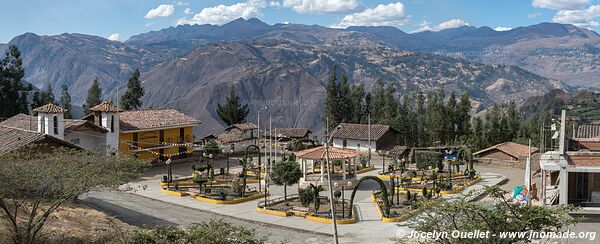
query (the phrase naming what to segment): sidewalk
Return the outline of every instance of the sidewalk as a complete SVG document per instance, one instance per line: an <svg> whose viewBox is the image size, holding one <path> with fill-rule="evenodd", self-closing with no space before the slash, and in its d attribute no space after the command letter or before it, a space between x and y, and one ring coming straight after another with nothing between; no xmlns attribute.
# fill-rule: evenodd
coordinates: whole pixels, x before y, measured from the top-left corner
<svg viewBox="0 0 600 244"><path fill-rule="evenodd" d="M283 226L289 228L293 228L309 232L331 235L332 231L332 225L310 221L297 217L280 217L256 212L257 203L264 200L261 199L233 205L219 205L201 202L189 197L179 197L167 195L159 192L161 188L158 179L152 179L132 184L135 190L130 193L157 200L196 209L247 220L251 221ZM356 197L355 204L359 220L356 224L338 225L338 232L340 237L340 241L344 243L352 243L356 242L365 243L380 243L393 242L389 239L396 237L396 231L403 228L407 234L410 230L406 227L400 227L395 223L384 223L380 221L375 209L375 205L370 198L364 195L360 199ZM482 173L482 180L478 183L467 188L459 194L449 195L445 195L443 199L451 200L460 196L472 190L478 191L483 189L484 185L493 185L498 184L506 178L501 175L490 173ZM372 171L364 175L375 174L376 171ZM270 197L280 197L278 194Z"/></svg>

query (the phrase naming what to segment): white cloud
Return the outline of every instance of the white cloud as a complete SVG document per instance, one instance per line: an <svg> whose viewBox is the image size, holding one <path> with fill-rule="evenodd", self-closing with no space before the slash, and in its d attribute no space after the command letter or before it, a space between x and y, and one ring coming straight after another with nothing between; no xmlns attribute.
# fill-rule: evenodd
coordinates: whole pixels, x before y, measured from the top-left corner
<svg viewBox="0 0 600 244"><path fill-rule="evenodd" d="M281 3L278 1L270 1L269 4L270 7L281 7Z"/></svg>
<svg viewBox="0 0 600 244"><path fill-rule="evenodd" d="M587 28L591 28L600 26L600 23L594 20L595 19L600 17L600 5L591 5L587 9L579 10L564 10L558 11L552 20L555 22L560 23L572 24L579 27Z"/></svg>
<svg viewBox="0 0 600 244"><path fill-rule="evenodd" d="M531 13L526 16L530 19L531 19L541 16L541 13Z"/></svg>
<svg viewBox="0 0 600 244"><path fill-rule="evenodd" d="M219 25L227 23L241 17L247 19L254 17L260 16L261 14L259 10L262 8L266 7L266 3L264 1L256 0L251 0L247 2L238 3L231 5L223 5L223 4L212 7L205 8L191 18L182 18L177 21L177 25L188 24L215 24Z"/></svg>
<svg viewBox="0 0 600 244"><path fill-rule="evenodd" d="M351 26L399 26L406 25L410 17L405 11L403 3L397 2L396 3L382 4L379 5L374 8L369 8L361 12L350 14L345 16L339 24L333 27L344 28Z"/></svg>
<svg viewBox="0 0 600 244"><path fill-rule="evenodd" d="M507 31L513 29L510 27L497 27L493 29L496 31Z"/></svg>
<svg viewBox="0 0 600 244"><path fill-rule="evenodd" d="M545 8L559 10L571 10L580 9L587 5L589 2L589 0L533 0L532 2L532 6L540 8Z"/></svg>
<svg viewBox="0 0 600 244"><path fill-rule="evenodd" d="M184 11L184 14L192 14L193 12L190 8L186 8Z"/></svg>
<svg viewBox="0 0 600 244"><path fill-rule="evenodd" d="M413 33L425 31L438 31L451 28L456 28L462 26L468 25L470 24L464 21L465 20L457 19L450 19L452 20L445 21L433 26L431 26L429 22L425 21L424 21L420 24L420 28L414 31L413 32Z"/></svg>
<svg viewBox="0 0 600 244"><path fill-rule="evenodd" d="M115 33L110 35L106 38L109 40L114 41L122 41L121 35L117 33Z"/></svg>
<svg viewBox="0 0 600 244"><path fill-rule="evenodd" d="M283 7L288 7L293 9L299 13L319 14L328 13L349 13L357 11L361 8L361 6L358 0L283 0Z"/></svg>
<svg viewBox="0 0 600 244"><path fill-rule="evenodd" d="M144 18L148 18L149 19L159 17L167 17L172 15L174 11L174 6L172 5L168 5L162 4L164 5L159 5L157 8L149 10L148 12Z"/></svg>

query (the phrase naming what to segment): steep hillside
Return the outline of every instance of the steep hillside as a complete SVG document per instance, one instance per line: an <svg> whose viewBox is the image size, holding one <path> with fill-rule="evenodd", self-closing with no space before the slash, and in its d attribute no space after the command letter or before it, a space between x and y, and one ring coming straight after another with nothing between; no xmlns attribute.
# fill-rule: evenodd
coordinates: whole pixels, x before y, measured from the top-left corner
<svg viewBox="0 0 600 244"><path fill-rule="evenodd" d="M78 34L63 34L55 36L39 36L32 33L27 33L13 38L9 43L17 46L22 54L25 71L24 80L41 89L49 84L53 86L54 91L60 91L60 86L64 83L68 84L74 104L82 104L94 77L98 77L102 88L106 91L112 90L118 82L125 82L135 67L146 70L165 60L170 59L175 55L168 50L159 50L148 47L140 47L107 40L101 37Z"/></svg>
<svg viewBox="0 0 600 244"><path fill-rule="evenodd" d="M482 62L490 64L502 64L515 65L537 74L560 80L570 85L588 87L600 87L600 40L600 36L592 31L566 24L546 23L524 27L520 27L507 31L496 31L488 27L477 27L466 26L434 32L429 31L411 34L404 33L394 28L388 28L384 31L378 27L352 27L347 30L367 32L401 49L438 54L469 59L476 62Z"/></svg>
<svg viewBox="0 0 600 244"><path fill-rule="evenodd" d="M563 108L567 111L567 115L577 119L584 123L588 123L592 121L600 120L600 93L584 91L573 93L567 93L561 90L554 90L541 96L535 96L528 98L521 108L521 112L525 115L529 116L547 111L549 111L557 116Z"/></svg>
<svg viewBox="0 0 600 244"><path fill-rule="evenodd" d="M152 70L143 74L142 78L147 94L144 99L145 106L167 106L179 108L204 121L199 130L201 134L221 128L215 113L216 104L224 99L229 84L233 84L242 100L252 105L249 120L255 121L257 107L268 106L268 112L274 116L274 123L278 126L301 126L317 130L322 128L322 112L325 93L324 84L333 64L337 64L341 72L347 72L352 81L363 83L369 89L378 78L394 83L400 95L410 91L422 90L428 93L443 84L449 91L454 90L458 92L466 91L485 106L495 102L520 101L530 96L541 95L559 86L544 78L515 67L498 65L484 65L438 55L422 54L399 50L364 33L331 30L327 28L304 30L305 26L290 26L248 41L222 42L205 45L178 59L164 63Z"/></svg>

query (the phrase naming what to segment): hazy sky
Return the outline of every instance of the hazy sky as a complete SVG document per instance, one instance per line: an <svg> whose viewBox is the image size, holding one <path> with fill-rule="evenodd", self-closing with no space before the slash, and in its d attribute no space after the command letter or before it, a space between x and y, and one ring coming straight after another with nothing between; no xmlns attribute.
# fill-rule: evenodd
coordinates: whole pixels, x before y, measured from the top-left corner
<svg viewBox="0 0 600 244"><path fill-rule="evenodd" d="M402 0L398 1L370 0L229 0L222 1L210 0L183 0L179 1L137 0L2 0L0 4L0 43L5 43L16 36L29 31L41 35L52 35L64 33L76 33L91 34L122 41L136 34L183 24L223 24L240 17L248 18L256 17L269 24L290 22L290 23L313 24L335 27L344 27L356 25L386 25L395 26L407 32L430 30L434 31L463 25L486 26L501 30L545 22L569 23L599 31L600 27L600 0Z"/></svg>

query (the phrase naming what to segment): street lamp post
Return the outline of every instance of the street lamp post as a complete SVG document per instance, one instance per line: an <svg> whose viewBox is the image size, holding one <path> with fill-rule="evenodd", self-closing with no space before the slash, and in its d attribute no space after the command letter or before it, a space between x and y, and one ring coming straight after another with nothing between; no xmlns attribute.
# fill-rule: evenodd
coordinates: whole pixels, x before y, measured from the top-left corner
<svg viewBox="0 0 600 244"><path fill-rule="evenodd" d="M170 183L172 180L172 174L171 161L172 163L170 156L166 162L165 162L167 166L168 170L167 175L167 189L170 189Z"/></svg>
<svg viewBox="0 0 600 244"><path fill-rule="evenodd" d="M211 177L211 171L213 171L214 173L212 165L211 160L213 158L213 154L209 154L203 153L203 157L207 159L208 172L207 173L208 177L210 180L210 186L212 191L213 184L213 180L215 180ZM213 176L215 174L213 173L212 173Z"/></svg>
<svg viewBox="0 0 600 244"><path fill-rule="evenodd" d="M334 198L333 193L333 187L331 175L329 152L329 145L333 137L334 132L335 132L340 128L339 124L334 131L325 142L326 158L327 168L327 172L330 200L330 205L332 216L333 227L334 235L334 243L337 244L339 243L337 229L336 217L335 212L335 207L333 201Z"/></svg>

